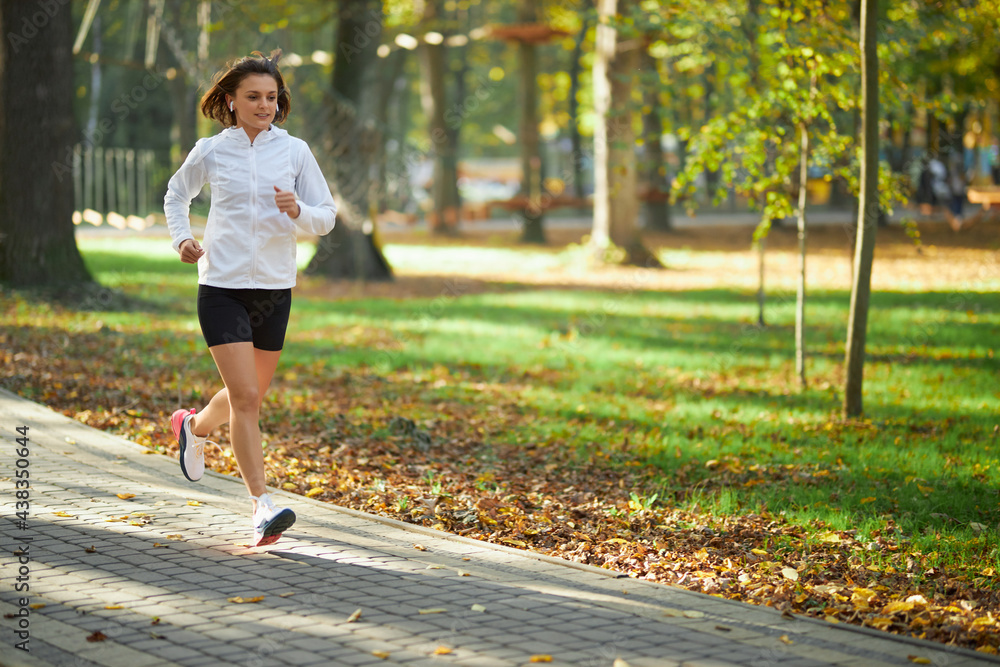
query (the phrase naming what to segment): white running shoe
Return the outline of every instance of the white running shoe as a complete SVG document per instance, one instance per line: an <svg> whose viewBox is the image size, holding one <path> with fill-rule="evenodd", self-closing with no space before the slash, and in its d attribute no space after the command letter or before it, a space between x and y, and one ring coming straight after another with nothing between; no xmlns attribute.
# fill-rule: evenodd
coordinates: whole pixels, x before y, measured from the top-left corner
<svg viewBox="0 0 1000 667"><path fill-rule="evenodd" d="M258 497L250 495L250 498L257 501L253 516L254 532L252 546L256 547L270 545L277 541L283 532L293 525L296 519L295 513L291 509L276 507L269 494L265 493Z"/></svg>
<svg viewBox="0 0 1000 667"><path fill-rule="evenodd" d="M209 442L206 437L196 436L191 430L190 423L196 412L194 409L186 410L181 409L174 412L171 417L171 424L174 435L177 439L180 446L179 460L182 471L186 478L193 482L200 480L204 473L205 467L204 450L205 444Z"/></svg>

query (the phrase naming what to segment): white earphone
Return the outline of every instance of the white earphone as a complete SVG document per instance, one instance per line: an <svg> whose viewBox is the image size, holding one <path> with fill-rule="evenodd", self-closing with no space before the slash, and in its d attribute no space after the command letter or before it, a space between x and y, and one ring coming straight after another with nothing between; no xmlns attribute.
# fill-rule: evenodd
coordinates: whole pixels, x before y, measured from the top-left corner
<svg viewBox="0 0 1000 667"><path fill-rule="evenodd" d="M230 101L229 106L229 110L232 112L234 110L234 106L232 101Z"/></svg>

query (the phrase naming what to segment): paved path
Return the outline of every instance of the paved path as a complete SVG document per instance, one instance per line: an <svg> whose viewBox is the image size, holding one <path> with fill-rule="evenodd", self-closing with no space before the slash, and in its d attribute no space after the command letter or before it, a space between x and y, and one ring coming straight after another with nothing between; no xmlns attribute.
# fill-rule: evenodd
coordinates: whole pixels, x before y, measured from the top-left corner
<svg viewBox="0 0 1000 667"><path fill-rule="evenodd" d="M509 666L530 664L533 656L551 656L553 666L842 666L913 665L908 656L926 657L935 665L953 667L1000 663L974 653L808 619L784 618L772 609L735 603L666 586L617 577L607 571L462 538L285 494L281 499L300 516L292 531L274 546L255 550L238 545L248 540L249 504L241 481L209 472L200 484L186 483L173 459L148 453L136 444L90 428L0 390L0 502L4 517L1 526L0 665L96 667L320 665ZM29 426L30 513L25 529L17 528L13 478L18 462L15 428ZM16 648L21 599L27 597L27 628L29 654ZM20 572L30 589L20 594L13 589ZM261 596L258 602L232 602ZM87 641L99 632L104 641Z"/></svg>

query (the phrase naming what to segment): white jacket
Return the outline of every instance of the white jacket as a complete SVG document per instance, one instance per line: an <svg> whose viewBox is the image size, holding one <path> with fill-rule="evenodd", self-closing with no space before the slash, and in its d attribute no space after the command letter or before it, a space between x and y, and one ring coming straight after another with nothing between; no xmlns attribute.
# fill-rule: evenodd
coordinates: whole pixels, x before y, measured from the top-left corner
<svg viewBox="0 0 1000 667"><path fill-rule="evenodd" d="M199 140L169 182L164 201L164 211L175 251L185 239L193 239L189 216L190 203L206 183L210 184L212 200L202 245L205 253L198 262L200 284L229 288L283 289L293 287L296 281L296 225L311 234L324 235L333 230L337 208L318 163L305 142L272 125L268 131L260 132L252 144L243 128L227 128L215 136ZM274 186L296 193L300 214L294 221L276 207Z"/></svg>

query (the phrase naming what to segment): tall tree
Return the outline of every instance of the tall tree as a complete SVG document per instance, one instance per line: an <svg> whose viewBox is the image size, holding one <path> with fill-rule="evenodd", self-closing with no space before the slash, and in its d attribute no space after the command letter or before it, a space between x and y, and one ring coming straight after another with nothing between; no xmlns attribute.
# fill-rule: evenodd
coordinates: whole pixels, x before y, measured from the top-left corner
<svg viewBox="0 0 1000 667"><path fill-rule="evenodd" d="M72 2L54 3L50 10L42 11L41 5L20 0L0 0L0 98L3 102L0 112L0 225L0 281L17 287L78 285L92 281L77 248L72 220L74 205L73 179L62 166L77 140L78 133L73 112L73 67L71 52L73 37Z"/></svg>
<svg viewBox="0 0 1000 667"><path fill-rule="evenodd" d="M649 229L669 232L672 228L669 203L670 180L664 151L662 147L663 123L662 115L663 109L659 99L662 86L657 59L653 57L647 48L643 48L641 54L644 107L643 111L644 165L648 189L646 193L646 222Z"/></svg>
<svg viewBox="0 0 1000 667"><path fill-rule="evenodd" d="M877 36L877 0L862 0L860 51L862 55L862 143L861 188L859 200L858 227L846 347L846 376L843 411L846 417L858 417L863 411L862 392L867 323L870 297L870 281L879 209L878 184L878 132L879 102Z"/></svg>
<svg viewBox="0 0 1000 667"><path fill-rule="evenodd" d="M390 280L393 273L377 242L372 201L379 184L374 180L379 172L381 131L368 122L377 103L378 88L374 81L383 18L381 0L345 0L340 3L333 80L334 98L331 102L332 172L339 207L337 224L332 232L320 238L315 254L306 268L306 274L338 278L369 280Z"/></svg>
<svg viewBox="0 0 1000 667"><path fill-rule="evenodd" d="M537 45L527 37L516 40L519 66L518 85L518 106L520 110L519 127L519 142L521 149L522 180L521 195L527 199L528 205L521 211L522 221L522 241L529 243L545 243L543 210L540 205L542 190L542 166L539 149L540 142L538 120ZM539 19L539 4L534 0L520 0L517 17L520 25L535 25Z"/></svg>
<svg viewBox="0 0 1000 667"><path fill-rule="evenodd" d="M457 184L458 159L455 136L446 123L447 96L446 91L446 67L445 48L440 30L442 17L441 0L423 0L422 22L425 36L420 46L422 71L421 86L421 99L425 114L429 120L429 134L431 141L431 152L434 160L432 194L435 222L431 229L440 234L456 234L460 216L460 199Z"/></svg>
<svg viewBox="0 0 1000 667"><path fill-rule="evenodd" d="M594 218L591 242L598 257L606 261L612 244L624 252L622 260L626 263L651 267L661 265L656 257L643 244L638 223L636 142L632 116L634 111L631 101L634 74L639 61L640 40L621 38L617 33L626 30L621 17L630 15L633 9L632 0L598 0L598 19L593 74L595 109L594 150L595 170Z"/></svg>

